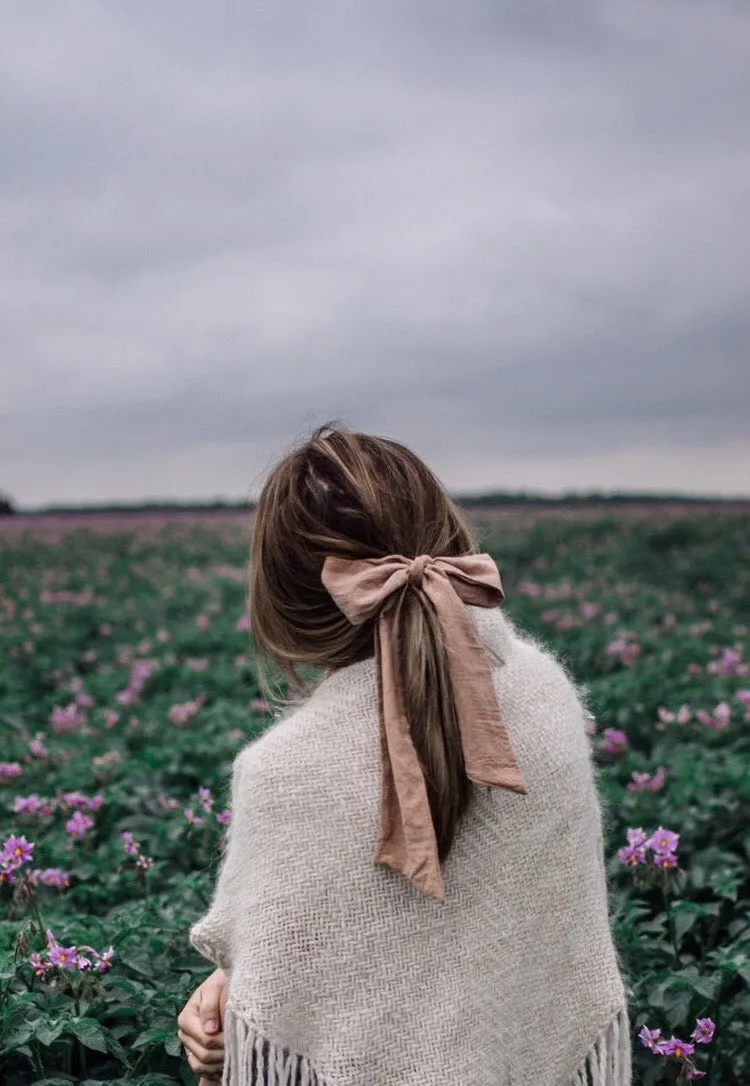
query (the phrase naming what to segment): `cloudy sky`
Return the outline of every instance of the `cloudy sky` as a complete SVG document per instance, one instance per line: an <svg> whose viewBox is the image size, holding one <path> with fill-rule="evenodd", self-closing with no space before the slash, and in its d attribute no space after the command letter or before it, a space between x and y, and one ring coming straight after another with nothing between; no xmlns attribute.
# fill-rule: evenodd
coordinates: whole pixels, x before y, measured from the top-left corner
<svg viewBox="0 0 750 1086"><path fill-rule="evenodd" d="M611 489L750 495L750 6L743 0L363 0L254 4L135 0L119 3L37 1L4 6L0 50L0 485L22 506L79 501L255 496L270 465L300 436L330 417L409 443L453 491Z"/></svg>

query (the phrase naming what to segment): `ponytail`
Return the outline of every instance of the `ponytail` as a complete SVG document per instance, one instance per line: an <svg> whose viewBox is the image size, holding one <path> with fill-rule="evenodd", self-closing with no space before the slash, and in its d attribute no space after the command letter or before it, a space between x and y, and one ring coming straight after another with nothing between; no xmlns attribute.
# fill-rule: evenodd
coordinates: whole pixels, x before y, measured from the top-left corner
<svg viewBox="0 0 750 1086"><path fill-rule="evenodd" d="M396 600L394 614L394 665L401 673L405 704L403 708L410 727L410 732L424 776L441 864L449 854L461 821L470 808L475 788L466 775L458 719L441 631L433 606L422 590L414 585L407 585Z"/></svg>

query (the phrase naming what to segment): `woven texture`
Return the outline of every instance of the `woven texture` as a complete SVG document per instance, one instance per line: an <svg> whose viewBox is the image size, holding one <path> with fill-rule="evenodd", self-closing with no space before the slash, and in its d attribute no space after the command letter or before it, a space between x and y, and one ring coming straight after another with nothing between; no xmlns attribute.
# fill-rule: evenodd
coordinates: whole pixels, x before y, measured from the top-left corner
<svg viewBox="0 0 750 1086"><path fill-rule="evenodd" d="M237 756L232 781L233 818L212 906L191 931L191 941L206 958L231 971L226 1027L225 1086L443 1086L447 1083L475 1086L631 1086L630 1044L625 990L610 930L600 814L582 698L560 663L531 638L520 636L502 610L467 607L489 654L495 689L528 792L526 796L481 787L442 867L447 897L443 903L425 897L390 867L372 862L380 808L380 760L376 674L372 658L327 675L308 699Z"/></svg>

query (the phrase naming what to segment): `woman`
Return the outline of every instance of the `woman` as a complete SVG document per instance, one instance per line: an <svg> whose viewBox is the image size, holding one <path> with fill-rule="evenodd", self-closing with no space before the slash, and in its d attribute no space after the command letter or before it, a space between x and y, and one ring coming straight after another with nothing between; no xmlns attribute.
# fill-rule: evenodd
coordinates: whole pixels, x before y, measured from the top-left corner
<svg viewBox="0 0 750 1086"><path fill-rule="evenodd" d="M530 638L520 635L498 606L504 598L497 566L479 547L465 519L430 470L403 444L326 425L282 460L269 476L257 506L252 538L250 617L258 660L272 659L306 698L236 758L232 783L233 819L211 909L191 930L191 942L219 969L180 1015L180 1035L195 1071L234 1086L444 1086L630 1086L631 1068L626 994L610 929L600 814L581 697L559 661ZM304 688L300 664L323 668L324 676L311 693Z"/></svg>

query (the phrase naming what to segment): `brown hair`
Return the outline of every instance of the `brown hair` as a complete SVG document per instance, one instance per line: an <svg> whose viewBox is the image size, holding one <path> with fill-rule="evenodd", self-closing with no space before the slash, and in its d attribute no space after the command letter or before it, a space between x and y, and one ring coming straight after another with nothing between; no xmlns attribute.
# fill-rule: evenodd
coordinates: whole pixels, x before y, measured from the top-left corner
<svg viewBox="0 0 750 1086"><path fill-rule="evenodd" d="M296 691L307 688L299 665L336 670L374 655L375 617L357 628L351 625L325 589L320 576L326 555L372 559L397 553L409 558L424 554L452 557L478 553L478 545L465 517L429 468L402 443L353 431L336 421L318 427L271 470L258 501L253 522L250 573L250 621L261 683L267 697L270 689L263 665L264 658L277 666ZM394 649L403 680L406 714L425 779L441 863L449 852L460 821L468 809L474 789L465 774L463 754L444 648L434 609L420 587L408 585L394 595Z"/></svg>

